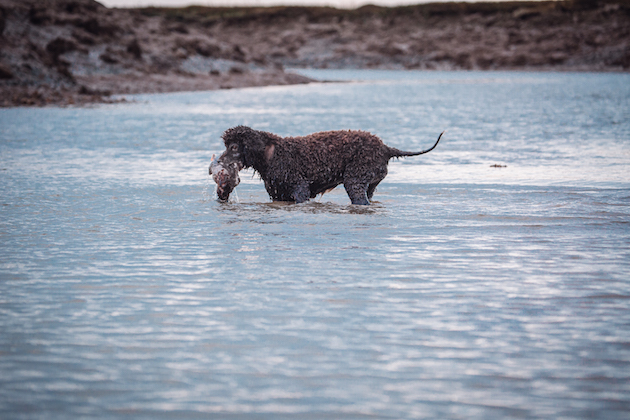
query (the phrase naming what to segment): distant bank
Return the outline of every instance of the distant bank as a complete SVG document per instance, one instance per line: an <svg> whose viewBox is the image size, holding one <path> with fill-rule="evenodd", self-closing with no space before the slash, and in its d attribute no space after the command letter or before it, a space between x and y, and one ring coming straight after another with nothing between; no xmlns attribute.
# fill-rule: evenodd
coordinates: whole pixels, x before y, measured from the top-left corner
<svg viewBox="0 0 630 420"><path fill-rule="evenodd" d="M0 106L76 104L107 101L112 94L201 90L309 82L307 78L284 71L284 67L478 70L628 71L630 67L630 0L474 3L436 3L392 8L366 6L352 11L321 7L214 8L204 7L124 9L109 9L92 0L0 0Z"/></svg>

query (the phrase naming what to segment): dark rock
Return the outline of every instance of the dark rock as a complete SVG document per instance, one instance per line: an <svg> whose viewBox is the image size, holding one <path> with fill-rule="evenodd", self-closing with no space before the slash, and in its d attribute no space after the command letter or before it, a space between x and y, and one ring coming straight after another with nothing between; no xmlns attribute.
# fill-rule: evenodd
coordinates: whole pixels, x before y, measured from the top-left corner
<svg viewBox="0 0 630 420"><path fill-rule="evenodd" d="M242 62L246 62L247 61L245 52L243 50L239 45L234 45L231 56L230 58L233 60Z"/></svg>
<svg viewBox="0 0 630 420"><path fill-rule="evenodd" d="M567 54L563 52L555 52L550 54L549 55L549 60L551 64L561 64L565 62L568 58Z"/></svg>
<svg viewBox="0 0 630 420"><path fill-rule="evenodd" d="M215 44L210 43L206 42L198 42L195 47L195 51L199 54L205 57L220 57L222 52L221 47Z"/></svg>
<svg viewBox="0 0 630 420"><path fill-rule="evenodd" d="M109 64L114 64L119 63L120 60L114 56L111 52L104 52L106 53L102 53L99 57L102 62Z"/></svg>
<svg viewBox="0 0 630 420"><path fill-rule="evenodd" d="M238 67L234 66L236 67L231 67L229 71L230 74L241 74L245 73L245 71L242 67Z"/></svg>
<svg viewBox="0 0 630 420"><path fill-rule="evenodd" d="M523 7L524 8L520 8L513 12L513 16L514 18L524 20L530 18L534 16L538 16L542 13L539 9L535 8L531 8Z"/></svg>
<svg viewBox="0 0 630 420"><path fill-rule="evenodd" d="M177 68L178 62L173 56L164 54L150 57L151 63L151 73L164 74Z"/></svg>
<svg viewBox="0 0 630 420"><path fill-rule="evenodd" d="M112 92L108 90L103 90L93 89L88 87L84 85L81 85L78 91L78 93L82 95L103 96L111 96Z"/></svg>
<svg viewBox="0 0 630 420"><path fill-rule="evenodd" d="M43 25L53 20L47 9L40 7L31 7L29 11L29 20L32 24L37 25Z"/></svg>
<svg viewBox="0 0 630 420"><path fill-rule="evenodd" d="M116 26L107 24L103 24L95 17L91 17L89 18L80 20L76 24L77 27L81 28L94 35L101 36L113 36L120 30Z"/></svg>
<svg viewBox="0 0 630 420"><path fill-rule="evenodd" d="M95 18L89 18L79 23L77 26L95 35L99 35L101 31L101 26L97 19Z"/></svg>
<svg viewBox="0 0 630 420"><path fill-rule="evenodd" d="M225 55L221 46L205 39L197 38L193 39L183 38L178 38L176 41L176 46L185 50L191 54L198 54L205 57L209 57L220 58L225 56Z"/></svg>
<svg viewBox="0 0 630 420"><path fill-rule="evenodd" d="M77 49L77 44L73 41L68 39L62 38L57 38L52 41L48 43L46 47L46 51L52 56L54 60L57 60L59 56L63 54Z"/></svg>
<svg viewBox="0 0 630 420"><path fill-rule="evenodd" d="M619 54L614 58L610 61L610 64L614 66L619 66L626 70L630 69L630 48L629 48Z"/></svg>
<svg viewBox="0 0 630 420"><path fill-rule="evenodd" d="M522 67L527 65L528 63L528 58L529 57L524 54L516 54L511 58L510 62L512 66L517 67Z"/></svg>
<svg viewBox="0 0 630 420"><path fill-rule="evenodd" d="M70 1L65 5L65 9L67 13L73 14L78 12L82 10L82 8L79 2L75 1Z"/></svg>
<svg viewBox="0 0 630 420"><path fill-rule="evenodd" d="M0 7L0 37L1 37L4 31L6 24L6 12L4 8Z"/></svg>
<svg viewBox="0 0 630 420"><path fill-rule="evenodd" d="M470 54L466 52L462 52L462 53L457 54L454 59L455 62L460 68L465 69L472 69L473 66L472 63Z"/></svg>
<svg viewBox="0 0 630 420"><path fill-rule="evenodd" d="M598 8L599 4L599 0L573 0L574 5L578 8L582 10L592 10Z"/></svg>
<svg viewBox="0 0 630 420"><path fill-rule="evenodd" d="M182 34L189 34L189 30L188 29L185 25L181 24L177 24L179 25L173 25L168 28L169 31L176 32Z"/></svg>
<svg viewBox="0 0 630 420"><path fill-rule="evenodd" d="M127 46L126 51L131 54L133 55L133 57L139 60L142 56L142 50L139 43L137 39L132 40Z"/></svg>
<svg viewBox="0 0 630 420"><path fill-rule="evenodd" d="M11 79L15 76L9 67L2 64L0 64L0 79Z"/></svg>
<svg viewBox="0 0 630 420"><path fill-rule="evenodd" d="M87 46L91 46L96 44L97 42L96 38L85 31L81 29L75 29L72 33L72 35L79 43Z"/></svg>

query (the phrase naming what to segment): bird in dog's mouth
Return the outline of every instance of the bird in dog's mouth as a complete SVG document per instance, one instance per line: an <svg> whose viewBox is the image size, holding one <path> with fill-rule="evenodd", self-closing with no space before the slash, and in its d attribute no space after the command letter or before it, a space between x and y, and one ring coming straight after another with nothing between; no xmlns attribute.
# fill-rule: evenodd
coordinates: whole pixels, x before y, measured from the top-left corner
<svg viewBox="0 0 630 420"><path fill-rule="evenodd" d="M225 165L220 161L215 159L215 155L213 155L211 161L209 172L217 186L217 193L219 200L226 201L229 199L229 195L240 182L240 178L238 174L239 170L238 165L235 163L229 165Z"/></svg>

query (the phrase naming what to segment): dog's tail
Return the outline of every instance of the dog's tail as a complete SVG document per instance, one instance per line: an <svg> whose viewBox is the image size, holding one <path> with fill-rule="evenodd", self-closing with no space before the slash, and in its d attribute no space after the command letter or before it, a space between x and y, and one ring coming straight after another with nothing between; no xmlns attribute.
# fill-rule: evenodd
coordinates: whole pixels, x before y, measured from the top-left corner
<svg viewBox="0 0 630 420"><path fill-rule="evenodd" d="M434 145L430 148L426 150L418 152L408 152L399 150L399 149L388 147L389 157L389 158L396 157L404 157L415 156L427 153L433 150L438 144L441 138L444 133L444 130L439 136L437 140Z"/></svg>

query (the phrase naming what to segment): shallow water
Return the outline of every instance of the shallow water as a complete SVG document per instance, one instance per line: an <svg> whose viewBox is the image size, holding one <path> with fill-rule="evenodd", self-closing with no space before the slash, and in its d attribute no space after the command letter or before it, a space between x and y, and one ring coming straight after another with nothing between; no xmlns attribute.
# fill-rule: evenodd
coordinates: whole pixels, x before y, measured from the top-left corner
<svg viewBox="0 0 630 420"><path fill-rule="evenodd" d="M630 408L630 74L610 74L336 71L307 72L312 76L347 82L318 85L137 96L134 103L83 108L0 109L0 418L14 419L121 418L314 419L627 418ZM371 131L392 146L408 150L426 149L447 128L440 146L425 156L392 161L370 207L351 206L342 187L302 205L271 203L259 178L246 171L229 204L218 203L207 170L212 153L221 153L220 132L239 123L287 136L346 127Z"/></svg>

